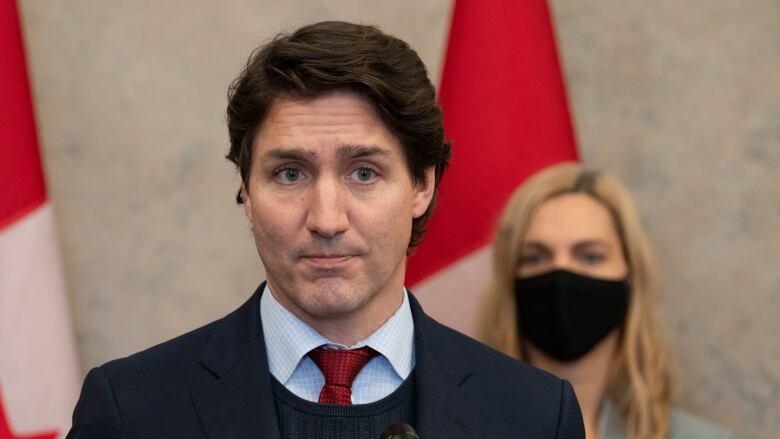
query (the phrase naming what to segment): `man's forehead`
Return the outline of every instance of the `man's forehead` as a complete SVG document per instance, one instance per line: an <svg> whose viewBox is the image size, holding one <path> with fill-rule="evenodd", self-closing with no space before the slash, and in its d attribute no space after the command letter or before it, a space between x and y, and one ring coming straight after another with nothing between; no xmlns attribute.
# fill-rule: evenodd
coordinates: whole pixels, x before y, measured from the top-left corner
<svg viewBox="0 0 780 439"><path fill-rule="evenodd" d="M370 99L356 92L348 90L335 90L311 97L304 97L291 94L282 94L273 98L268 108L268 118L279 117L293 117L302 115L309 111L325 110L327 115L335 117L340 116L358 115L366 117L372 117L378 119L376 108Z"/></svg>
<svg viewBox="0 0 780 439"><path fill-rule="evenodd" d="M400 152L400 141L378 115L372 103L365 97L353 92L345 91L335 91L316 98L299 98L288 96L282 96L275 98L267 116L260 125L253 143L256 154L261 158L270 158L312 160L321 160L325 158L345 159L359 157L392 155Z"/></svg>

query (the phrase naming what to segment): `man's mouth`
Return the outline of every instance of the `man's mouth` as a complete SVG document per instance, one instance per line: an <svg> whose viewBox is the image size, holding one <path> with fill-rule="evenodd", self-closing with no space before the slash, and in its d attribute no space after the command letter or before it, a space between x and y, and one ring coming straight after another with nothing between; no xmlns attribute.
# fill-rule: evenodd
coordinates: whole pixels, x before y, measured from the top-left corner
<svg viewBox="0 0 780 439"><path fill-rule="evenodd" d="M350 261L357 256L349 254L345 255L343 254L314 254L302 256L302 260L313 267L323 269L331 269L338 268L350 262Z"/></svg>

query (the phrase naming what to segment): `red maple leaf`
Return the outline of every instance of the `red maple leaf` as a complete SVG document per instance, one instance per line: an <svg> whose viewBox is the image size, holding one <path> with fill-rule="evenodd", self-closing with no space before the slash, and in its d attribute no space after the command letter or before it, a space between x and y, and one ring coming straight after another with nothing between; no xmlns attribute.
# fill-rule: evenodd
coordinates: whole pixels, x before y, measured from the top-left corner
<svg viewBox="0 0 780 439"><path fill-rule="evenodd" d="M12 432L9 424L6 418L1 395L0 396L0 439L55 439L57 433L56 431L52 431L27 435L16 435Z"/></svg>

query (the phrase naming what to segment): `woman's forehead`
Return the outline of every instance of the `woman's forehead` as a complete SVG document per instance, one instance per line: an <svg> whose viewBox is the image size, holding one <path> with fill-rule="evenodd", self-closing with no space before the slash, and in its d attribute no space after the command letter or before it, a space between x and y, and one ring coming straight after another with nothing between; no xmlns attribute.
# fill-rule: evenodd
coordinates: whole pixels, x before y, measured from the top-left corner
<svg viewBox="0 0 780 439"><path fill-rule="evenodd" d="M567 243L571 244L583 241L592 241L619 242L619 237L612 217L607 207L587 194L579 193L558 195L543 202L531 213L524 240L528 242L533 241Z"/></svg>

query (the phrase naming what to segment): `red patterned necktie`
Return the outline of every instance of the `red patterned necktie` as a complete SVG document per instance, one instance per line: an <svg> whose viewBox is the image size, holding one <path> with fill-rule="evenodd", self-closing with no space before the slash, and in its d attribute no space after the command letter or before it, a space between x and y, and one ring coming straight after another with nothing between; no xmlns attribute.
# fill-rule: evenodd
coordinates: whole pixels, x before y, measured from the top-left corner
<svg viewBox="0 0 780 439"><path fill-rule="evenodd" d="M326 404L351 405L351 387L355 378L363 367L378 353L368 346L350 350L317 348L309 352L309 356L321 370L325 378L325 383L319 395L319 403Z"/></svg>

